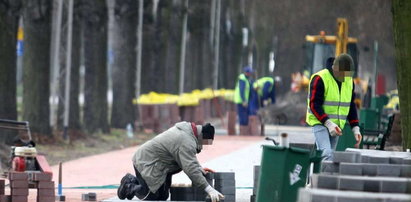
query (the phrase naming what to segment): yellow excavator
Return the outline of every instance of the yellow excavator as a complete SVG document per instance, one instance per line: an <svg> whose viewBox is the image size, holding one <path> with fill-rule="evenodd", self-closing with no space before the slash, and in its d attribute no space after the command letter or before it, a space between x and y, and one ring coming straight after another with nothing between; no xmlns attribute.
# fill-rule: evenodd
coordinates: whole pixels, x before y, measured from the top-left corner
<svg viewBox="0 0 411 202"><path fill-rule="evenodd" d="M351 55L354 61L355 68L355 72L354 79L357 75L358 65L358 50L357 46L358 38L348 37L348 24L347 19L343 18L337 18L337 35L326 35L324 31L321 31L319 35L306 35L305 54L306 56L304 68L304 73L294 73L292 76L293 83L292 86L292 90L296 92L303 90L307 90L310 76L314 73L319 71L324 68L326 68L326 60L330 57L335 57L343 53L347 53Z"/></svg>

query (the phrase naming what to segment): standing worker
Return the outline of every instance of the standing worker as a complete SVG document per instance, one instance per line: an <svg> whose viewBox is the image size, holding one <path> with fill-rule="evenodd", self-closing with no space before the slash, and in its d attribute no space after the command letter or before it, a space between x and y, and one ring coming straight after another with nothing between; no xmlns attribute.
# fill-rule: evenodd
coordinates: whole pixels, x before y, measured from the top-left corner
<svg viewBox="0 0 411 202"><path fill-rule="evenodd" d="M128 173L121 179L121 183L117 191L118 197L122 200L126 198L130 200L135 196L142 200L166 200L169 196L169 189L171 185L172 175L177 173L183 170L188 176L192 180L193 184L201 189L205 190L213 202L219 201L225 197L209 185L204 176L207 172L215 172L210 169L201 167L195 155L201 151L203 145L211 145L214 138L214 127L208 123L203 126L188 122L179 122L174 126L145 143L137 149L132 159L136 177Z"/></svg>
<svg viewBox="0 0 411 202"><path fill-rule="evenodd" d="M322 155L325 160L333 160L332 152L336 147L338 141L338 137L342 135L345 124L347 120L351 126L356 142L355 147L359 147L362 137L360 132L359 123L356 107L354 101L355 96L354 91L353 75L354 67L353 60L351 56L347 54L341 54L331 63L332 59L327 60L327 64L332 64L332 66L327 65L327 68L316 73L311 76L309 96L307 100L308 105L307 108L306 121L312 128L315 137L317 148L323 151Z"/></svg>
<svg viewBox="0 0 411 202"><path fill-rule="evenodd" d="M238 76L238 80L235 88L234 101L237 105L237 111L239 119L240 129L240 135L248 135L249 131L248 120L250 112L249 108L250 94L252 82L252 76L254 72L254 71L251 67L247 66L243 69L243 73Z"/></svg>
<svg viewBox="0 0 411 202"><path fill-rule="evenodd" d="M253 87L257 92L259 97L261 107L264 107L271 103L272 104L276 103L275 102L275 92L274 79L271 77L263 77L254 82Z"/></svg>

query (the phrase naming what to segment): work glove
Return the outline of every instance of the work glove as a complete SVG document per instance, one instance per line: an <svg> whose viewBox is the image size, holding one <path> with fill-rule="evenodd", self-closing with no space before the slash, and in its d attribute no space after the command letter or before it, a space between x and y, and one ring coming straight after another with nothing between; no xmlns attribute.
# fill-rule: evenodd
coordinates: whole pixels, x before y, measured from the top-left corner
<svg viewBox="0 0 411 202"><path fill-rule="evenodd" d="M214 173L215 171L209 168L203 168L204 173L210 173L208 172Z"/></svg>
<svg viewBox="0 0 411 202"><path fill-rule="evenodd" d="M333 121L328 120L323 124L327 127L330 134L330 135L334 137L335 136L340 136L342 135L342 131L339 126L332 122Z"/></svg>
<svg viewBox="0 0 411 202"><path fill-rule="evenodd" d="M209 185L205 188L205 190L210 197L211 201L214 202L220 201L220 199L224 199L224 195L223 195L219 192Z"/></svg>
<svg viewBox="0 0 411 202"><path fill-rule="evenodd" d="M359 126L356 126L352 128L352 131L356 140L356 144L354 146L355 148L359 148L360 142L361 144L362 136L363 135L361 135Z"/></svg>
<svg viewBox="0 0 411 202"><path fill-rule="evenodd" d="M243 102L242 105L243 107L247 108L248 107L248 103L247 102Z"/></svg>

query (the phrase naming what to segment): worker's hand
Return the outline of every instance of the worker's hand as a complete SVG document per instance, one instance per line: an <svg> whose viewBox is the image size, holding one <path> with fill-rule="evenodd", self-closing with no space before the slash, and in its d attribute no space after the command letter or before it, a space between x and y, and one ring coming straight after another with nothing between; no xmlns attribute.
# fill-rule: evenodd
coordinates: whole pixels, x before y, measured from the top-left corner
<svg viewBox="0 0 411 202"><path fill-rule="evenodd" d="M224 199L224 195L223 195L219 192L209 185L205 188L205 190L210 197L211 201L214 202L220 201L220 199Z"/></svg>
<svg viewBox="0 0 411 202"><path fill-rule="evenodd" d="M212 173L216 172L215 171L209 168L203 168L203 170L206 174L210 172Z"/></svg>
<svg viewBox="0 0 411 202"><path fill-rule="evenodd" d="M355 148L359 148L360 142L361 144L362 136L363 135L361 135L359 126L356 126L352 128L352 131L356 140L356 144L354 146Z"/></svg>
<svg viewBox="0 0 411 202"><path fill-rule="evenodd" d="M342 135L342 131L339 126L334 123L330 120L327 120L324 124L328 129L331 136L340 136Z"/></svg>
<svg viewBox="0 0 411 202"><path fill-rule="evenodd" d="M248 103L247 102L243 102L242 105L243 107L247 108L248 107Z"/></svg>

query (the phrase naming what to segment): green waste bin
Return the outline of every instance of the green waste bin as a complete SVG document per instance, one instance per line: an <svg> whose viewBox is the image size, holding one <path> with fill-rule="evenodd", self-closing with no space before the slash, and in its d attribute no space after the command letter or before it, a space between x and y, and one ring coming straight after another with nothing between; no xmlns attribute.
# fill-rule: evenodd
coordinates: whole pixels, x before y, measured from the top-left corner
<svg viewBox="0 0 411 202"><path fill-rule="evenodd" d="M298 189L306 185L307 174L310 163L310 150L292 147L288 148L279 146L263 145L263 149L259 179L259 184L257 192L257 202L295 202L297 198Z"/></svg>

